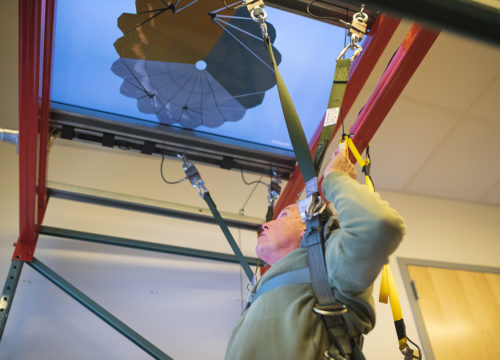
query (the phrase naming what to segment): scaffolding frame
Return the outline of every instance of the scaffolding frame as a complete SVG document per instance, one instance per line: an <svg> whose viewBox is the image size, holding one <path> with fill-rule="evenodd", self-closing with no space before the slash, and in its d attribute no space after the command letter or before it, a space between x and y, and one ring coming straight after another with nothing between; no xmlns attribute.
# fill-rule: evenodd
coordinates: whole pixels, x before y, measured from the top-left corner
<svg viewBox="0 0 500 360"><path fill-rule="evenodd" d="M49 137L50 94L55 0L19 0L19 182L20 220L19 237L16 243L10 267L0 301L0 340L2 336L24 262L29 265L153 357L157 359L171 359L168 355L126 325L63 278L34 257L38 236L42 234L148 250L229 262L237 262L236 257L231 255L152 243L147 242L42 226L49 196L60 197L103 205L155 213L159 208L146 203L124 202L117 198L91 197L78 192L58 191L47 186L47 160ZM414 25L384 75L354 127L356 134L353 140L362 152L364 143L369 141L436 38L439 32L424 29L419 25ZM363 45L364 51L351 68L350 79L345 96L342 116L346 115L399 24L399 20L381 13L376 19L371 29L370 36L366 36ZM277 213L282 205L296 200L296 189L303 186L296 168L277 206ZM256 228L258 224L228 219L235 225ZM314 151L322 124L322 120L310 145ZM257 258L246 258L250 264L256 264ZM164 215L173 216L166 209ZM186 216L181 212L176 216Z"/></svg>

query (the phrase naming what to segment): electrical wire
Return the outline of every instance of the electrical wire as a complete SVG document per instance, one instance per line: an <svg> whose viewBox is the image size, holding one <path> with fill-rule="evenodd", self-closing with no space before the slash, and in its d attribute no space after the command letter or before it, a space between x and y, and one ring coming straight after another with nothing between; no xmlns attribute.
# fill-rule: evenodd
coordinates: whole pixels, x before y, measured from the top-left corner
<svg viewBox="0 0 500 360"><path fill-rule="evenodd" d="M160 173L162 178L165 183L170 184L177 184L182 182L187 179L186 178L186 177L181 178L180 180L174 181L168 181L164 176L163 171L164 157L164 153L165 152L161 151L161 155L162 157L160 167Z"/></svg>
<svg viewBox="0 0 500 360"><path fill-rule="evenodd" d="M311 5L318 0L310 0L306 8L307 13L312 17L318 19L326 19L333 20L342 24L349 27L351 26L351 24L341 19L332 17L324 17L315 15L311 13L310 8ZM347 13L348 9L347 8L339 7L346 10Z"/></svg>
<svg viewBox="0 0 500 360"><path fill-rule="evenodd" d="M252 185L256 183L258 183L262 184L266 186L268 186L269 185L262 181L261 182L262 177L257 180L249 182L248 183L244 177L243 170L244 169L240 168L241 177L243 181L246 185Z"/></svg>

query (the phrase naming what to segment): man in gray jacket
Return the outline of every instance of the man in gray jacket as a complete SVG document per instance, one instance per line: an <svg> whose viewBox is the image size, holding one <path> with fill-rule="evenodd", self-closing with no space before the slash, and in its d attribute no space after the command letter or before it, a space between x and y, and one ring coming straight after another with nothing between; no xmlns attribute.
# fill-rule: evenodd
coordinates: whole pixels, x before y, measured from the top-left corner
<svg viewBox="0 0 500 360"><path fill-rule="evenodd" d="M233 332L226 353L226 359L236 360L251 359L346 359L330 342L327 330L320 316L313 311L316 301L311 284L302 283L280 286L257 297L259 290L269 280L281 274L307 267L307 250L299 246L306 227L295 204L286 207L275 220L265 223L256 248L257 255L272 266L253 287L249 299L251 306L246 309ZM325 258L329 280L337 300L347 306L348 312L342 315L347 335L353 340L370 331L375 323L374 302L372 296L373 282L390 255L397 247L405 232L403 218L376 194L357 182L355 168L342 150L336 152L325 169L322 190L324 198L332 203L337 211L340 227L329 234L325 246Z"/></svg>

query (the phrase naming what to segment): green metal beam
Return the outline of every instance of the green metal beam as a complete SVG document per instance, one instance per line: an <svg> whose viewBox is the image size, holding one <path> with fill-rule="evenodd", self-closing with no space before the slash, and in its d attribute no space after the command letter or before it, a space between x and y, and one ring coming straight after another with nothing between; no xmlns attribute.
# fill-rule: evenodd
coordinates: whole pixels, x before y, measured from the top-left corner
<svg viewBox="0 0 500 360"><path fill-rule="evenodd" d="M220 261L234 263L240 263L235 255L222 253L182 247L143 241L85 232L77 231L46 226L42 226L40 230L40 234L85 241L103 244L112 245L138 249L172 254ZM244 258L251 265L257 265L258 258L249 257Z"/></svg>
<svg viewBox="0 0 500 360"><path fill-rule="evenodd" d="M18 260L13 260L9 271L7 277L2 293L0 300L0 339L1 339L7 320L10 309L15 293L20 276L23 265L23 262Z"/></svg>
<svg viewBox="0 0 500 360"><path fill-rule="evenodd" d="M128 210L163 216L166 216L208 223L216 223L210 211L211 210L170 202L157 200L112 192L72 185L54 182L49 182L48 195L52 198L56 198ZM264 219L225 212L220 213L227 225L249 230L257 231L265 221Z"/></svg>
<svg viewBox="0 0 500 360"><path fill-rule="evenodd" d="M164 360L169 360L173 359L159 349L121 321L75 287L34 257L33 261L27 263L34 269L53 283L101 319L154 358Z"/></svg>

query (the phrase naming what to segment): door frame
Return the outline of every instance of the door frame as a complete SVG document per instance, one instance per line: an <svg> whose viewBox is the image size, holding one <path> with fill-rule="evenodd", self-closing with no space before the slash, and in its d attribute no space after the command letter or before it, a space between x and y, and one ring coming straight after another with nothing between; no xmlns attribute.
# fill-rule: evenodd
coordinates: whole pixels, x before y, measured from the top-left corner
<svg viewBox="0 0 500 360"><path fill-rule="evenodd" d="M500 268L486 266L437 261L411 258L397 257L397 261L405 288L416 324L421 343L421 349L425 356L425 360L435 360L435 358L424 322L423 317L418 302L418 294L410 276L408 269L408 265L425 266L430 267L470 271L495 273L496 274L500 274Z"/></svg>

